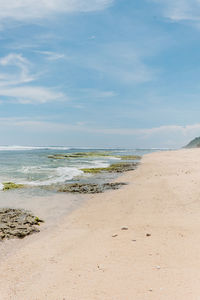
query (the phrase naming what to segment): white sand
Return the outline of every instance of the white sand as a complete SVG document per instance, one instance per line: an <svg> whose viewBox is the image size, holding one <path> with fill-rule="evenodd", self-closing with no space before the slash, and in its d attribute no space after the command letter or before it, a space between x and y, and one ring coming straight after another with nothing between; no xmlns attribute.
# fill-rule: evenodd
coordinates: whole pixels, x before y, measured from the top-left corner
<svg viewBox="0 0 200 300"><path fill-rule="evenodd" d="M0 268L0 300L9 299L18 300L41 300L45 299L52 300L161 300L200 300L200 149L156 153L145 156L140 167L135 171L127 173L121 177L119 181L130 181L129 185L118 191L113 191L91 197L84 205L69 216L53 231L46 232L40 235L30 237L28 242L16 253L1 261ZM128 227L128 230L121 230L122 227ZM152 235L147 238L147 233Z"/></svg>

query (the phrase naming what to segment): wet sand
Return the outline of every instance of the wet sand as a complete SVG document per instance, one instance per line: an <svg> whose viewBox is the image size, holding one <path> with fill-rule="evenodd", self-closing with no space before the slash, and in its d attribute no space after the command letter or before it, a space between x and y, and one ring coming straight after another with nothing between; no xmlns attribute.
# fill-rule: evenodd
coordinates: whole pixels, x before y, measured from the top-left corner
<svg viewBox="0 0 200 300"><path fill-rule="evenodd" d="M54 227L40 234L29 237L23 247L1 260L0 267L0 299L59 300L139 300L153 299L160 300L166 299L173 300L199 300L200 288L199 284L200 276L200 149L154 153L147 155L143 158L142 163L136 171L126 173L117 180L130 183L120 190L107 192L103 194L89 196L87 201L80 207L65 217Z"/></svg>

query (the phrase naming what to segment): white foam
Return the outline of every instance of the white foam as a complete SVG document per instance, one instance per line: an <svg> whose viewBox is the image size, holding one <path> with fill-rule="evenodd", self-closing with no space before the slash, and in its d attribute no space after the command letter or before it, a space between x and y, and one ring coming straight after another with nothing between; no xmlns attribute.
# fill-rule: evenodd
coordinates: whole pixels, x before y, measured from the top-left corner
<svg viewBox="0 0 200 300"><path fill-rule="evenodd" d="M83 171L73 167L59 167L58 169L57 167L55 174L52 174L48 179L44 180L31 181L27 182L28 181L20 182L23 184L35 186L42 186L54 184L59 183L63 183L68 180L70 180L77 176L79 176L83 174Z"/></svg>
<svg viewBox="0 0 200 300"><path fill-rule="evenodd" d="M0 183L0 191L3 190L4 187L2 183Z"/></svg>
<svg viewBox="0 0 200 300"><path fill-rule="evenodd" d="M20 146L14 145L12 146L0 146L0 151L22 151L39 150L68 150L71 148L67 147L57 147L49 146L45 147L41 146Z"/></svg>

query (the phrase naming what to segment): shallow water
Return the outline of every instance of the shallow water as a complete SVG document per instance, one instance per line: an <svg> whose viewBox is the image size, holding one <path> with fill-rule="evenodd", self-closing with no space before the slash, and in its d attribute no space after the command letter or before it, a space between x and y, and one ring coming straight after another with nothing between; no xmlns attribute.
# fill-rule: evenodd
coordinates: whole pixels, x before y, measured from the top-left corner
<svg viewBox="0 0 200 300"><path fill-rule="evenodd" d="M8 240L0 243L0 258L2 259L21 248L32 239L38 239L43 237L47 230L53 228L62 221L65 216L75 209L91 195L75 195L67 193L57 193L38 187L42 185L49 185L53 183L60 183L71 182L79 180L83 182L97 182L99 183L112 180L116 177L116 174L85 174L79 169L94 167L105 167L119 160L115 155L141 155L152 152L157 150L136 150L114 149L109 150L112 157L95 157L57 160L49 159L48 155L59 153L68 153L96 151L106 151L109 149L72 149L60 147L49 147L45 148L37 147L35 148L31 147L27 148L21 147L0 147L0 182L4 182L11 181L17 183L24 183L30 185L30 188L18 189L6 191L0 191L0 208L6 207L15 208L19 208L29 210L36 216L46 221L41 226L41 234L35 234L22 240Z"/></svg>
<svg viewBox="0 0 200 300"><path fill-rule="evenodd" d="M0 207L23 208L31 211L37 216L44 219L47 226L54 223L76 207L84 200L86 196L80 195L74 195L67 193L57 193L53 191L48 191L45 187L41 188L41 186L49 185L53 183L67 183L76 181L98 183L108 182L116 178L116 174L85 174L79 169L90 167L106 167L120 159L115 156L120 155L141 155L155 151L153 150L107 149L70 149L66 147L27 147L0 147L0 182L4 182L11 181L17 183L29 184L29 188L19 189L4 191L0 190ZM110 157L93 157L62 159L61 160L48 158L48 155L60 153L88 152L90 151L109 151Z"/></svg>
<svg viewBox="0 0 200 300"><path fill-rule="evenodd" d="M148 150L104 149L75 149L64 147L27 147L13 146L11 147L0 147L0 188L3 188L2 183L10 181L12 182L24 184L32 186L41 186L50 185L54 183L63 183L72 181L79 176L85 179L89 176L81 171L82 168L91 168L106 167L120 159L115 156L120 155L141 155L155 151L150 149ZM75 158L63 159L60 160L48 158L48 155L58 154L56 153L66 154L78 152L88 152L91 151L108 151L111 156Z"/></svg>

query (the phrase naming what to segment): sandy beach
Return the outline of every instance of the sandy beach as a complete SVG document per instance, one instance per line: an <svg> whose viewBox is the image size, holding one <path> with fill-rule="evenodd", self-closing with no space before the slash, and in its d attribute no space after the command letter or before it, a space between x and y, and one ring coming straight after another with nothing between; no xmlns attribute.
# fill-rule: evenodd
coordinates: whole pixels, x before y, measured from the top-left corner
<svg viewBox="0 0 200 300"><path fill-rule="evenodd" d="M199 285L200 277L200 149L153 153L145 156L137 170L126 173L117 180L130 183L122 189L92 196L77 209L63 219L55 228L27 238L27 242L19 250L5 258L0 264L0 300L44 300L144 300L148 299L157 300L200 300L200 289Z"/></svg>

